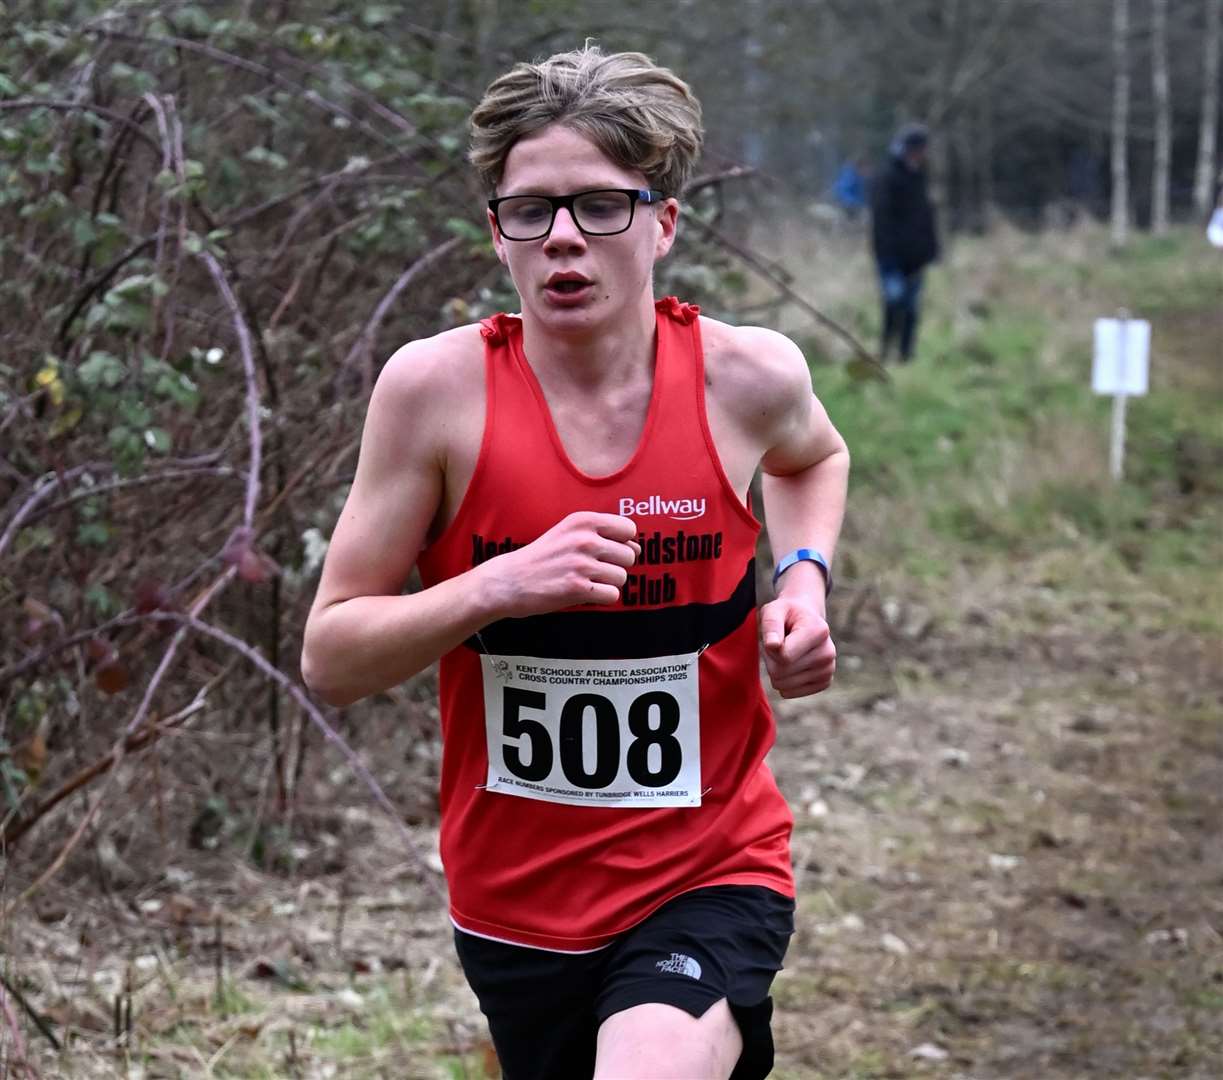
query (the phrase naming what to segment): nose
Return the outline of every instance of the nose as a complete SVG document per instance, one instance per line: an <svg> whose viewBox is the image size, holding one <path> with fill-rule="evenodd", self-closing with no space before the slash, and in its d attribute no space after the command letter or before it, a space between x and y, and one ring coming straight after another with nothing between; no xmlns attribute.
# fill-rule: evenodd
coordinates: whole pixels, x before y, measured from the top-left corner
<svg viewBox="0 0 1223 1080"><path fill-rule="evenodd" d="M545 250L567 250L575 248L584 248L586 238L577 225L569 209L562 207L557 210L549 235L545 242Z"/></svg>

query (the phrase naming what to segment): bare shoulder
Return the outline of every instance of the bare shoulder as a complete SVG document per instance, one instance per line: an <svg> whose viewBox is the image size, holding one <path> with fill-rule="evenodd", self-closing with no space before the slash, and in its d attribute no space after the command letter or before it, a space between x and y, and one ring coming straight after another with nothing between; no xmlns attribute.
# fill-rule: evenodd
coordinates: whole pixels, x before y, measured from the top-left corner
<svg viewBox="0 0 1223 1080"><path fill-rule="evenodd" d="M396 351L383 367L373 392L366 421L367 435L388 439L402 450L410 448L417 453L444 452L444 445L469 417L482 424L484 404L483 346L478 325L467 325L408 343Z"/></svg>
<svg viewBox="0 0 1223 1080"><path fill-rule="evenodd" d="M483 385L483 350L479 325L472 324L445 331L429 338L415 340L399 348L385 364L379 377L375 392L396 401L406 397L418 399L423 396L435 404L442 404L452 395L462 391L461 396L470 399L473 383Z"/></svg>
<svg viewBox="0 0 1223 1080"><path fill-rule="evenodd" d="M811 395L811 378L803 353L791 339L773 330L754 326L734 326L702 316L701 329L705 355L707 395L716 406L751 426L770 427Z"/></svg>

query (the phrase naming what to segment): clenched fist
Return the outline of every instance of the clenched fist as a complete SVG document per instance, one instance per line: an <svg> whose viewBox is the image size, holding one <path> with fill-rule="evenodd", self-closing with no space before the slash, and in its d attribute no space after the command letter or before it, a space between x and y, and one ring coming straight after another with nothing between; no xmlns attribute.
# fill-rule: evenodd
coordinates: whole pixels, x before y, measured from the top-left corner
<svg viewBox="0 0 1223 1080"><path fill-rule="evenodd" d="M836 650L823 614L812 601L801 594L794 596L782 596L765 605L761 610L760 621L766 667L771 683L783 698L794 698L811 695L825 690L831 684L835 670Z"/></svg>
<svg viewBox="0 0 1223 1080"><path fill-rule="evenodd" d="M624 516L584 511L570 514L530 544L487 561L471 572L479 574L505 617L523 617L588 604L616 604L630 568L640 554L634 521Z"/></svg>

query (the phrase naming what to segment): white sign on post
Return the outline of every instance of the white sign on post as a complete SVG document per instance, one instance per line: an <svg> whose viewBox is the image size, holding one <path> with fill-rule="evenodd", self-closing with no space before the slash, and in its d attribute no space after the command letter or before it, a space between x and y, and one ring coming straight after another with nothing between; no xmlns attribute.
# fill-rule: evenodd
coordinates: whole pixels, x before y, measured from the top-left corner
<svg viewBox="0 0 1223 1080"><path fill-rule="evenodd" d="M1102 318L1096 320L1094 329L1093 390L1096 394L1138 396L1145 395L1148 390L1149 360L1151 329L1149 321L1137 319Z"/></svg>
<svg viewBox="0 0 1223 1080"><path fill-rule="evenodd" d="M1097 318L1094 327L1094 348L1092 378L1093 392L1113 396L1112 424L1110 446L1110 474L1115 481L1123 477L1126 405L1129 396L1143 396L1148 392L1151 327L1148 321L1129 318L1123 311L1118 319Z"/></svg>

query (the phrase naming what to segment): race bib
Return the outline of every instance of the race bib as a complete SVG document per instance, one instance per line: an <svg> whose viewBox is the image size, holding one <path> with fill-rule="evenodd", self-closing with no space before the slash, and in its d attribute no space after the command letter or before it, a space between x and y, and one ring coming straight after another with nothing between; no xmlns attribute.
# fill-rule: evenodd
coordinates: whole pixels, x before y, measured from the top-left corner
<svg viewBox="0 0 1223 1080"><path fill-rule="evenodd" d="M698 672L697 653L632 660L560 660L518 656L481 655L489 767L486 787L490 791L553 802L587 806L636 807L699 806L701 802Z"/></svg>

